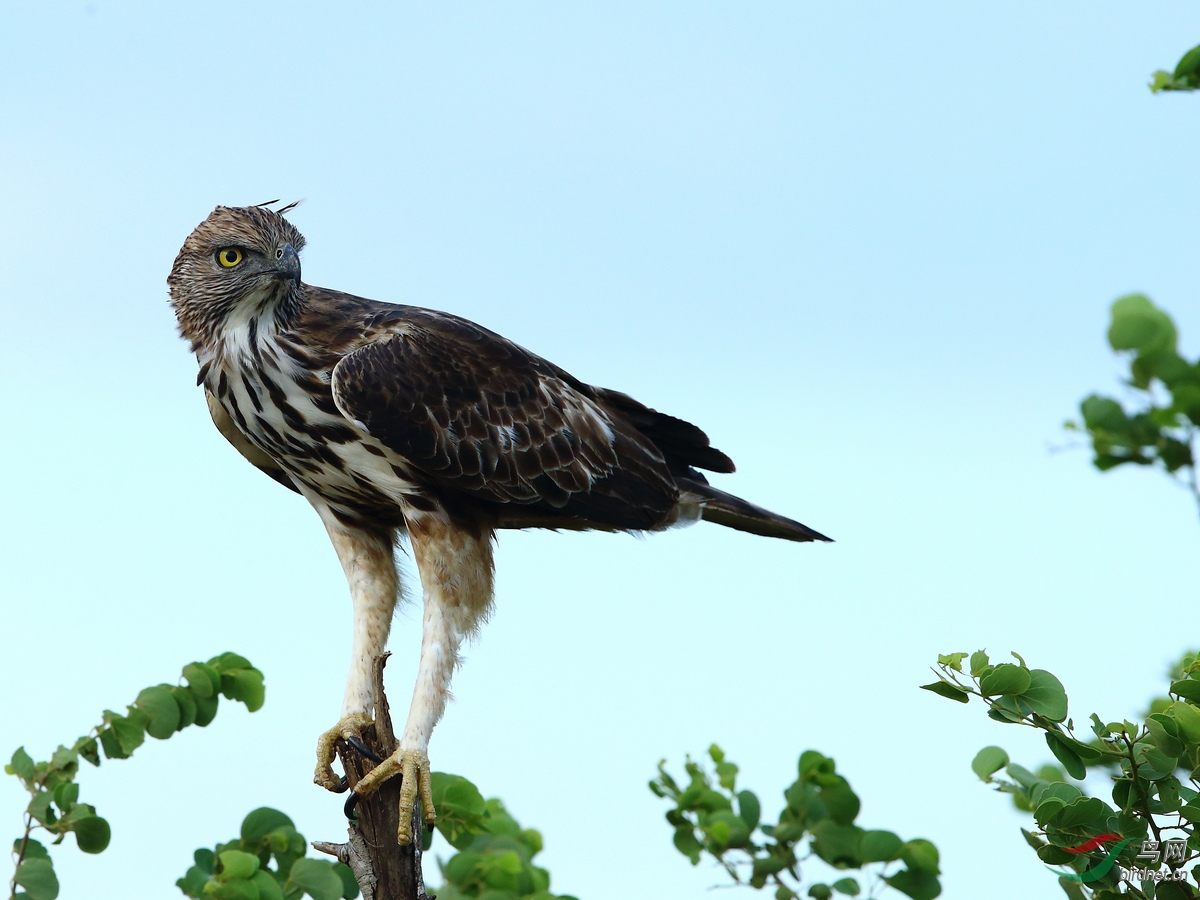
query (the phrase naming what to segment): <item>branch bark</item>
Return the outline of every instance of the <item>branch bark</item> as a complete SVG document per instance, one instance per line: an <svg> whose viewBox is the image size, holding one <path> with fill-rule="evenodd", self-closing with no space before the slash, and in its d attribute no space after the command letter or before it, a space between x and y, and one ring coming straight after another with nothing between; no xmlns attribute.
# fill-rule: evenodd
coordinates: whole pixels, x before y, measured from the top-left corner
<svg viewBox="0 0 1200 900"><path fill-rule="evenodd" d="M436 900L426 895L421 868L421 837L424 833L418 803L413 815L413 834L417 837L409 847L397 843L400 777L384 783L370 798L358 800L354 818L349 822L347 842L339 844L321 841L311 842L314 849L334 856L351 868L359 885L363 900ZM398 747L383 686L383 669L390 653L384 653L374 659L372 681L375 724L362 732L363 743L380 758L390 757ZM375 764L339 741L337 749L351 790Z"/></svg>

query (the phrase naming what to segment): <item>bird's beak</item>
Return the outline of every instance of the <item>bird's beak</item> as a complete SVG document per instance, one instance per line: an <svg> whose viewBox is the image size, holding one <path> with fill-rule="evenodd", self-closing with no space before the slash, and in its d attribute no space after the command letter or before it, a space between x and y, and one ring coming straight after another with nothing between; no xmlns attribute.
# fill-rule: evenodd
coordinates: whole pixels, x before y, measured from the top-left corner
<svg viewBox="0 0 1200 900"><path fill-rule="evenodd" d="M290 243L284 246L276 266L272 271L279 276L289 279L298 285L301 280L301 267L297 252Z"/></svg>

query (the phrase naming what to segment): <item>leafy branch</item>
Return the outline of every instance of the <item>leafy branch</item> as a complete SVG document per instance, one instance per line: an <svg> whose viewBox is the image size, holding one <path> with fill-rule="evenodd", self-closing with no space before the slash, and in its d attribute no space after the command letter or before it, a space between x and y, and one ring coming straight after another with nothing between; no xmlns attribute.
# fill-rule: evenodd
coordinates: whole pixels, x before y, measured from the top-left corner
<svg viewBox="0 0 1200 900"><path fill-rule="evenodd" d="M25 810L22 836L13 842L14 874L10 882L10 900L55 900L60 889L47 848L32 836L35 831L45 831L59 845L68 833L74 833L79 850L93 854L102 852L110 843L111 829L107 821L96 814L95 806L79 803L79 786L75 781L81 759L98 768L102 749L106 759L126 759L144 742L146 734L163 741L189 725L207 726L216 715L220 695L243 703L251 713L261 707L264 697L263 675L244 658L232 653L225 653L204 663L191 663L181 672L186 685L159 684L141 691L123 715L105 709L102 722L68 747L60 745L48 761L35 762L22 746L15 751L4 772L16 776L32 796Z"/></svg>
<svg viewBox="0 0 1200 900"><path fill-rule="evenodd" d="M1093 464L1103 472L1124 465L1159 466L1189 490L1200 507L1200 490L1195 465L1200 422L1200 358L1193 362L1178 354L1178 333L1172 318L1142 294L1132 294L1119 298L1112 306L1108 340L1114 351L1127 354L1129 376L1126 382L1134 399L1128 408L1114 398L1091 394L1080 403L1082 422L1066 422L1068 430L1086 431L1090 435L1094 452Z"/></svg>
<svg viewBox="0 0 1200 900"><path fill-rule="evenodd" d="M1067 867L1059 883L1072 900L1110 900L1119 896L1173 900L1196 895L1185 879L1187 865L1200 858L1200 837L1193 828L1200 816L1200 661L1189 655L1174 669L1168 697L1155 700L1143 722L1105 722L1093 713L1090 718L1091 737L1079 738L1068 715L1068 696L1057 678L1045 670L1030 669L1015 652L1016 663L992 664L985 651L940 655L937 664L938 681L921 687L946 698L966 703L975 697L983 701L994 721L1039 729L1062 769L1045 765L1036 774L1010 761L1005 750L991 745L978 752L971 767L983 781L1012 796L1018 809L1032 813L1035 827L1021 832L1044 864ZM1103 772L1111 783L1111 804L1066 781L1063 772L1082 783L1092 771ZM1104 846L1120 837L1119 851ZM1136 871L1149 874L1144 880L1133 876ZM996 776L1002 768L1007 778Z"/></svg>
<svg viewBox="0 0 1200 900"><path fill-rule="evenodd" d="M676 804L665 815L674 830L674 846L696 866L704 853L716 859L735 884L760 889L773 885L776 900L795 900L803 889L801 865L815 857L836 870L856 869L871 878L867 896L874 897L889 886L915 900L931 900L940 894L938 849L924 838L904 841L891 831L864 829L854 824L862 804L846 779L837 773L834 760L810 749L799 756L797 780L782 792L786 803L775 825L760 822L761 804L755 792L736 789L737 767L715 743L707 752L715 767L715 777L688 756L685 767L689 780L685 788L659 762L659 776L650 782L651 792ZM818 900L827 900L835 893L857 897L863 889L857 878L846 876L827 884L819 881L808 884L807 895ZM904 867L889 871L887 865L903 861Z"/></svg>

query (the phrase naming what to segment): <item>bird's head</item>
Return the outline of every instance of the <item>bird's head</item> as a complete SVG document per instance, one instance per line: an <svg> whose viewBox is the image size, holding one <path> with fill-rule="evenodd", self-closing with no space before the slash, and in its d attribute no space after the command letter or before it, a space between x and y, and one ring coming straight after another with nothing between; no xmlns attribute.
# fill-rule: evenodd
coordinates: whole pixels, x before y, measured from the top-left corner
<svg viewBox="0 0 1200 900"><path fill-rule="evenodd" d="M176 312L181 333L196 348L210 344L235 314L247 319L285 314L302 303L301 269L298 253L305 245L305 238L283 215L291 206L275 211L265 205L248 207L218 207L185 239L167 279L172 305Z"/></svg>

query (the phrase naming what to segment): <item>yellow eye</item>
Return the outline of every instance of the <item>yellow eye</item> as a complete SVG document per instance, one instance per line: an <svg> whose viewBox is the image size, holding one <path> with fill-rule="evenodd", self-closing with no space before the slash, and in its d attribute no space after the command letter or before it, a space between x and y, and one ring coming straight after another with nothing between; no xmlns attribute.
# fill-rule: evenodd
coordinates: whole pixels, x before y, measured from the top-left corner
<svg viewBox="0 0 1200 900"><path fill-rule="evenodd" d="M222 267L229 268L235 267L243 261L244 255L240 249L235 247L228 247L217 252L217 260Z"/></svg>

